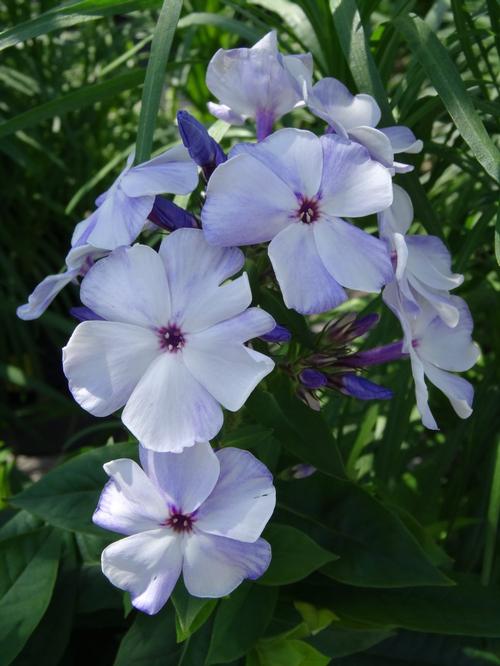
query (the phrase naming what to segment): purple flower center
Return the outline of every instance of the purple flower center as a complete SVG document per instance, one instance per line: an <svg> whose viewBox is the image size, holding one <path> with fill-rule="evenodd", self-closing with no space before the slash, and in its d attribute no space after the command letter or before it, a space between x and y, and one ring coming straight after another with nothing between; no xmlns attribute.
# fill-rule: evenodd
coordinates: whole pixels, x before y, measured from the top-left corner
<svg viewBox="0 0 500 666"><path fill-rule="evenodd" d="M412 339L412 343L411 341L412 347L413 349L417 349L418 348L420 344L420 340L416 338L417 339Z"/></svg>
<svg viewBox="0 0 500 666"><path fill-rule="evenodd" d="M299 197L299 202L300 206L296 213L297 218L304 224L310 224L318 220L320 216L319 203L317 198L312 198L303 197L301 194Z"/></svg>
<svg viewBox="0 0 500 666"><path fill-rule="evenodd" d="M176 507L170 509L170 517L164 521L163 525L168 527L172 529L178 533L182 533L191 532L195 521L194 514L185 514L181 513Z"/></svg>
<svg viewBox="0 0 500 666"><path fill-rule="evenodd" d="M185 344L185 338L180 328L175 324L170 324L167 326L157 329L157 333L159 338L160 348L165 351L172 352L178 352Z"/></svg>

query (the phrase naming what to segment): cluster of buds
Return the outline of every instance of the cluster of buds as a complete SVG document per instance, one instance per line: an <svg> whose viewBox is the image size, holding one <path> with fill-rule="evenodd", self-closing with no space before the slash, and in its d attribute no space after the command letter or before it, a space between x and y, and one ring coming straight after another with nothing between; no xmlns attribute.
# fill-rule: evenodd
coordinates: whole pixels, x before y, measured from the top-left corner
<svg viewBox="0 0 500 666"><path fill-rule="evenodd" d="M299 381L298 393L300 398L313 409L319 409L319 397L317 391L323 389L330 389L362 400L389 399L393 396L392 391L371 381L360 374L365 368L400 359L405 356L402 351L402 340L364 351L354 351L351 347L352 342L365 334L377 324L379 317L376 313L360 317L353 313L349 313L328 323L319 334L314 352L302 358L294 366L292 371Z"/></svg>

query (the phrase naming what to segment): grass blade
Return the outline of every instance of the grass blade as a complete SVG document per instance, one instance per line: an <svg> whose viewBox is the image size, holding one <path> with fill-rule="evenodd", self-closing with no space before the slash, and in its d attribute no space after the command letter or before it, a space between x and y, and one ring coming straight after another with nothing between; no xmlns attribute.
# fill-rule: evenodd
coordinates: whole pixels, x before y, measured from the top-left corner
<svg viewBox="0 0 500 666"><path fill-rule="evenodd" d="M151 154L155 126L159 108L166 67L174 35L182 8L182 0L164 0L163 4L153 37L150 57L145 78L136 144L136 162L140 163L148 160Z"/></svg>
<svg viewBox="0 0 500 666"><path fill-rule="evenodd" d="M406 16L395 19L396 28L400 30L414 55L424 70L443 102L447 110L464 140L470 147L477 160L485 170L496 182L500 182L500 155L487 133L481 119L475 109L462 79L446 49L426 23L419 18Z"/></svg>

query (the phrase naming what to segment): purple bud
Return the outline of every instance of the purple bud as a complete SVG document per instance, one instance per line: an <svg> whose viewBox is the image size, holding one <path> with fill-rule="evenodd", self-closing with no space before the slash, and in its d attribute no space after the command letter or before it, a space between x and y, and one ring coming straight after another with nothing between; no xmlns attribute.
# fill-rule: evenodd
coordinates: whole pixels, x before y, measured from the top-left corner
<svg viewBox="0 0 500 666"><path fill-rule="evenodd" d="M104 319L89 308L85 306L79 306L70 308L69 313L77 320L81 322L95 320L100 320Z"/></svg>
<svg viewBox="0 0 500 666"><path fill-rule="evenodd" d="M211 174L215 167L228 159L220 146L208 133L207 129L197 120L185 110L181 110L177 114L178 127L181 138L190 155L194 162L202 168L207 179Z"/></svg>
<svg viewBox="0 0 500 666"><path fill-rule="evenodd" d="M306 478L314 474L318 470L314 466L307 464L296 464L291 469L292 478L297 479L301 479Z"/></svg>
<svg viewBox="0 0 500 666"><path fill-rule="evenodd" d="M292 336L290 331L285 327L281 325L277 325L269 332L259 337L264 341L272 343L273 342L277 343L288 342L290 341Z"/></svg>
<svg viewBox="0 0 500 666"><path fill-rule="evenodd" d="M352 338L350 339L354 339L363 335L376 326L380 318L380 316L376 313L372 313L361 317L358 317L354 323L351 328Z"/></svg>
<svg viewBox="0 0 500 666"><path fill-rule="evenodd" d="M160 227L170 231L180 228L189 227L187 228L198 227L196 219L192 214L186 211L171 201L161 196L156 196L153 207L148 217L153 223Z"/></svg>
<svg viewBox="0 0 500 666"><path fill-rule="evenodd" d="M341 363L350 367L366 367L385 363L396 360L400 360L405 354L402 353L403 340L368 350L355 353L350 356L340 359Z"/></svg>
<svg viewBox="0 0 500 666"><path fill-rule="evenodd" d="M354 373L350 373L343 375L340 379L340 385L339 390L346 394L361 400L387 400L393 398L393 392L390 390L380 386L363 377L355 375Z"/></svg>
<svg viewBox="0 0 500 666"><path fill-rule="evenodd" d="M326 385L329 379L322 373L316 370L308 368L301 371L299 375L299 379L301 383L309 389L314 390L322 387Z"/></svg>

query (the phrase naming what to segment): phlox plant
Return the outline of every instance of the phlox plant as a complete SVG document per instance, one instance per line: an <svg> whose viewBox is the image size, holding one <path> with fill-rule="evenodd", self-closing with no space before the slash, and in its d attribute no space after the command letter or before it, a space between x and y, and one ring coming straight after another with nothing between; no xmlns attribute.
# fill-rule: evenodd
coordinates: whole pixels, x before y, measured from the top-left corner
<svg viewBox="0 0 500 666"><path fill-rule="evenodd" d="M201 113L185 94L173 105L167 146L155 143L165 71L176 28L190 25L190 13L181 17L182 2L164 1L152 36L135 144L114 158L114 167L86 188L94 202L68 235L63 270L45 275L16 311L21 327L35 326L70 297L68 336L49 363L62 365L65 399L87 428L76 436L83 448L34 483L9 479L5 500L14 512L0 528L7 579L1 601L0 664L30 664L51 631L66 621L63 638L42 663L79 663L74 651L75 616L108 617L114 644L96 663L233 664L256 666L393 663L436 663L434 634L464 637L448 640L458 665L498 659L483 639L500 637L500 590L496 586L495 541L500 502L497 457L488 458L481 508L488 521L483 544L467 566L457 552L457 532L480 524L460 476L447 496L439 493L452 467L472 464L461 452L481 417L489 437L496 421L481 399L477 418L475 393L489 350L475 341L468 257L445 230L447 208L434 209L425 192L435 142L416 107L396 122L383 88L388 65L373 59L355 2L284 3L312 32L292 34L271 29L265 19L278 9L257 1L260 28L255 40L224 39L196 67L206 86ZM394 54L400 27L477 163L486 202L495 201L497 151L475 111L460 106L465 89L450 57L427 23L399 8L384 48ZM325 39L316 11L335 28L334 53L318 50L317 39ZM425 644L416 662L407 659L418 631ZM432 184L441 191L454 187L440 170ZM112 434L105 444L94 442L93 433ZM324 64L332 54L342 60L342 68ZM454 6L457 26L468 19ZM220 19L234 22L221 7ZM246 3L235 3L245 17Z"/></svg>

